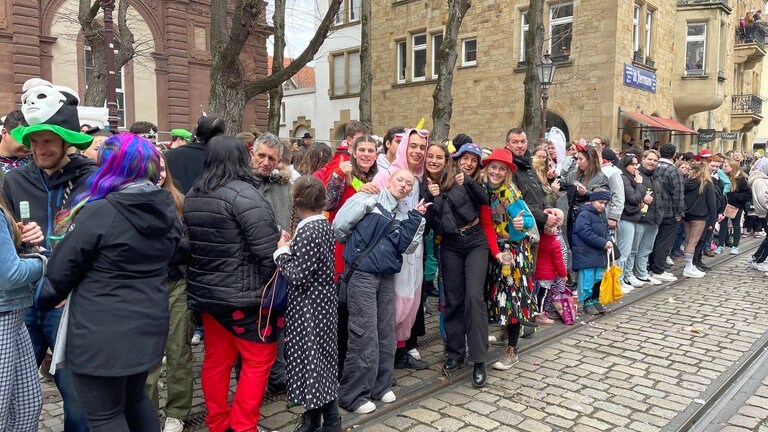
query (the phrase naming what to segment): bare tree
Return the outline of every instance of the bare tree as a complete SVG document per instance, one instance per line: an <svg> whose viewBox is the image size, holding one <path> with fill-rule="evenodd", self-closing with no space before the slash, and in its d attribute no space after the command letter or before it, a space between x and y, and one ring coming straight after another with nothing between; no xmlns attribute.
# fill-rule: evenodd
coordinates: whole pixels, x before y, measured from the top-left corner
<svg viewBox="0 0 768 432"><path fill-rule="evenodd" d="M273 27L274 42L272 66L271 75L277 74L284 69L285 31L285 14L286 4L285 0L274 0ZM269 90L268 129L269 132L279 136L282 100L284 92L282 84Z"/></svg>
<svg viewBox="0 0 768 432"><path fill-rule="evenodd" d="M360 120L369 125L373 125L372 116L372 106L371 102L372 96L372 59L370 43L371 35L371 0L362 0L361 5L361 38L360 55L361 77L359 99L359 112Z"/></svg>
<svg viewBox="0 0 768 432"><path fill-rule="evenodd" d="M106 62L105 55L106 49L113 49L105 46L103 26L96 18L100 8L100 1L96 0L92 3L88 0L79 0L78 19L87 44L90 48L93 61L93 73L88 83L82 106L104 106L107 94L106 84L107 80ZM115 57L115 70L121 70L135 55L134 36L127 25L128 0L120 0L118 4L118 25L115 38L119 43L119 48Z"/></svg>
<svg viewBox="0 0 768 432"><path fill-rule="evenodd" d="M265 4L263 0L235 0L234 10L231 16L231 26L228 26L228 15L227 0L211 0L211 43L212 59L210 80L211 86L209 101L209 110L211 114L222 117L226 122L227 133L233 134L240 131L246 103L255 96L265 93L279 86L294 75L313 59L327 37L343 0L332 0L324 17L305 50L287 66L262 79L251 80L246 78L240 56L250 36L254 34L261 25ZM283 65L280 61L273 61L273 64Z"/></svg>
<svg viewBox="0 0 768 432"><path fill-rule="evenodd" d="M542 48L544 39L543 14L544 0L530 0L528 14L529 30L526 35L525 46L526 75L524 81L524 111L521 127L526 131L529 138L529 146L533 146L535 139L539 137L541 128L540 120L541 116L541 87L538 75L536 71L536 64L542 60Z"/></svg>
<svg viewBox="0 0 768 432"><path fill-rule="evenodd" d="M452 115L452 85L455 66L458 56L456 48L457 41L462 22L471 5L470 0L448 0L448 19L446 23L446 29L438 55L438 74L437 83L433 95L433 109L432 116L433 126L432 135L440 139L448 138L450 131L450 123Z"/></svg>

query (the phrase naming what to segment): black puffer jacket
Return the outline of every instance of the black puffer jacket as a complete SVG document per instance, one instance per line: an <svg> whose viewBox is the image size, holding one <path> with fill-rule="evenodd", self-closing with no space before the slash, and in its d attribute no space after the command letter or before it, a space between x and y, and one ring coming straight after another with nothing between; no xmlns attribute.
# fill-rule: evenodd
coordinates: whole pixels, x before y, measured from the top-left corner
<svg viewBox="0 0 768 432"><path fill-rule="evenodd" d="M642 214L640 206L646 194L645 186L641 183L636 183L634 179L622 172L621 178L623 182L625 195L624 207L621 220L631 222L639 222Z"/></svg>
<svg viewBox="0 0 768 432"><path fill-rule="evenodd" d="M464 174L464 184L460 186L457 182L448 190L443 192L433 199L434 206L434 220L439 234L459 234L459 229L468 225L472 225L478 218L480 214L480 207L489 205L488 196L483 187L472 179L469 175Z"/></svg>
<svg viewBox="0 0 768 432"><path fill-rule="evenodd" d="M238 179L210 193L202 193L193 189L186 196L183 212L189 235L190 253L187 272L188 284L188 302L191 309L201 312L223 313L235 308L259 306L264 284L270 279L276 268L272 255L275 250L279 235L272 208L261 193L251 184Z"/></svg>

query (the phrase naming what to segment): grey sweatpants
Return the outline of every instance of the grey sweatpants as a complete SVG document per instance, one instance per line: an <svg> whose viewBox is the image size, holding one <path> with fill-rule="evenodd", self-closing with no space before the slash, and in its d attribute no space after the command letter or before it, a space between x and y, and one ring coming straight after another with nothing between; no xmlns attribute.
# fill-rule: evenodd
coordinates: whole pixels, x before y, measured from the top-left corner
<svg viewBox="0 0 768 432"><path fill-rule="evenodd" d="M389 391L394 375L394 354L396 349L395 324L395 300L394 275L378 275L356 271L350 279L347 289L347 303L349 311L348 330L348 349L339 390L339 405L349 411L353 411L372 399L378 400Z"/></svg>

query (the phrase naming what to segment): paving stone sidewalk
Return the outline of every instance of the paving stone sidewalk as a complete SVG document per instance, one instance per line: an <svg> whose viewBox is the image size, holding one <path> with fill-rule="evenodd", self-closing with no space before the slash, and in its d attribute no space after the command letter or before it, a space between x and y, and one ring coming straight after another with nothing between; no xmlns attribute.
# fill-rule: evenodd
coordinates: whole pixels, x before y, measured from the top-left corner
<svg viewBox="0 0 768 432"><path fill-rule="evenodd" d="M372 432L403 431L560 431L659 431L669 424L679 413L698 401L701 396L731 366L750 350L768 328L763 301L768 293L768 280L760 273L749 270L741 257L714 270L704 279L690 279L626 309L609 315L593 324L588 324L563 338L523 354L519 363L508 371L490 371L487 386L481 390L474 389L469 382L443 391L360 429ZM733 430L768 430L768 386L764 386L732 420ZM701 327L702 333L691 332L686 327Z"/></svg>
<svg viewBox="0 0 768 432"><path fill-rule="evenodd" d="M651 298L590 324L583 325L566 336L521 355L521 360L511 371L490 371L487 387L475 390L468 381L441 391L428 398L355 430L378 431L442 431L515 430L538 431L571 430L577 431L618 430L650 431L659 430L696 399L731 365L749 350L768 328L768 321L762 309L768 290L768 278L747 268L743 255L711 271L704 279L686 281ZM421 339L419 350L431 366L425 371L396 371L398 386L393 388L398 397L426 384L441 380L442 345L437 337L437 313L427 314L427 337ZM270 430L293 431L301 408L288 408L284 397L271 397L263 403L260 425ZM45 402L39 428L45 432L63 430L61 403L53 383L43 383ZM192 413L200 413L204 407L200 387L202 344L194 348L195 394ZM704 328L702 334L680 330L688 325ZM365 421L365 416L345 415L346 419ZM533 338L538 339L551 330L546 329ZM434 313L434 299L430 299L429 310ZM523 339L521 347L531 342ZM208 430L195 427L187 430Z"/></svg>

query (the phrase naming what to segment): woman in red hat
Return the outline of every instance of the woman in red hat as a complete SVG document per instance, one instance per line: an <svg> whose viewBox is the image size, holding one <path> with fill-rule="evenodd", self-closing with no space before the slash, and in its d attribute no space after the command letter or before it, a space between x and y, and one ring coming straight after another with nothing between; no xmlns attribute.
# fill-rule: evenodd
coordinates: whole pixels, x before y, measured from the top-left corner
<svg viewBox="0 0 768 432"><path fill-rule="evenodd" d="M504 149L496 149L482 161L486 180L484 184L489 199L497 246L503 251L501 260L489 264L488 277L486 281L490 303L489 311L493 320L506 329L508 336L508 344L500 359L491 366L496 370L507 370L517 363L517 344L521 331L521 325L532 322L536 303L534 296L533 259L528 231L535 227L535 221L520 192L512 180L512 173L517 170L510 152Z"/></svg>

